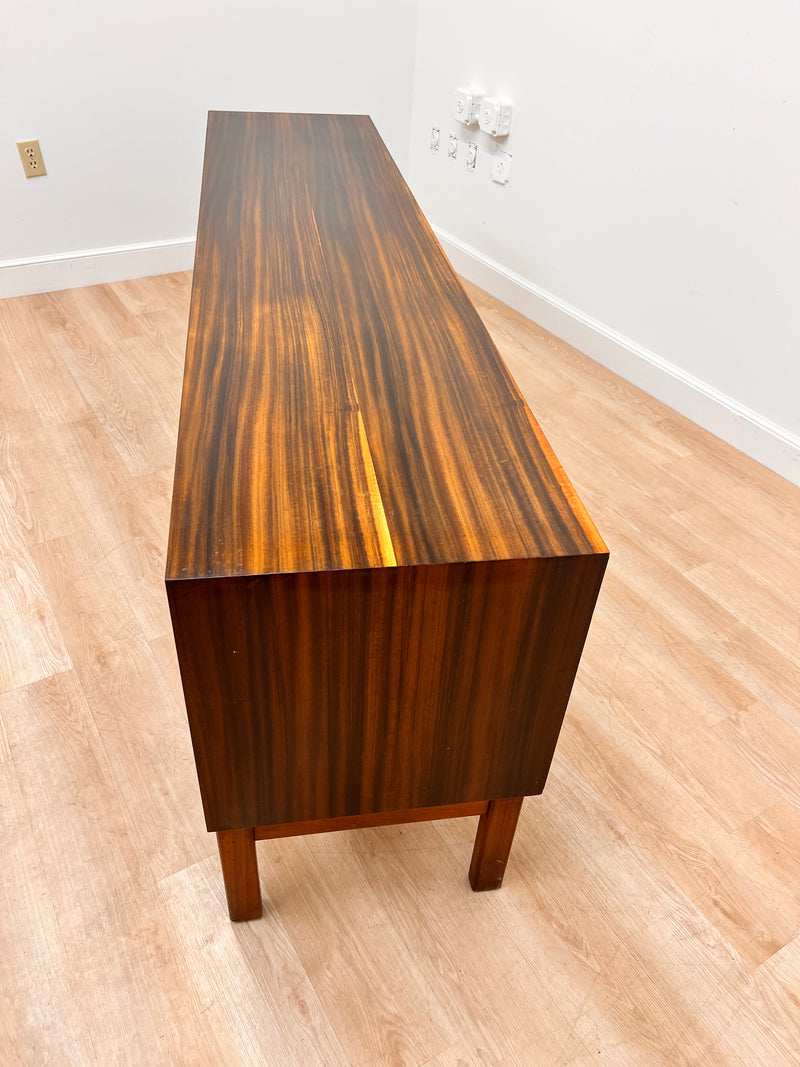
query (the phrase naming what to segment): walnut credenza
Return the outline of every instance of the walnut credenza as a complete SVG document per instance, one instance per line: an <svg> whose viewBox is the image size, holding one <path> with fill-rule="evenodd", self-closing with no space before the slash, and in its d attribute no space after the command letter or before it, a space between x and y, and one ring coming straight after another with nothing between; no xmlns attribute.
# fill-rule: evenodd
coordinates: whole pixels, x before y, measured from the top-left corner
<svg viewBox="0 0 800 1067"><path fill-rule="evenodd" d="M474 890L500 886L523 796L542 792L607 560L604 546L371 122L367 117L213 112L209 115L168 551L167 590L207 828L217 833L231 919L253 919L262 913L255 840L301 833L475 814L481 815L469 876Z"/></svg>

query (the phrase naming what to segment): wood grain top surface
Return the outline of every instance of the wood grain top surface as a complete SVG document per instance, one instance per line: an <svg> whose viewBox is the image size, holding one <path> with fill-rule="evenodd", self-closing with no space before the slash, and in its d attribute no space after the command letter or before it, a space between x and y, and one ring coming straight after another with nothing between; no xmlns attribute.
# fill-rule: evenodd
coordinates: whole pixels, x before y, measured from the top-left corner
<svg viewBox="0 0 800 1067"><path fill-rule="evenodd" d="M167 562L167 580L595 554L607 551L368 117L211 112L208 125Z"/></svg>

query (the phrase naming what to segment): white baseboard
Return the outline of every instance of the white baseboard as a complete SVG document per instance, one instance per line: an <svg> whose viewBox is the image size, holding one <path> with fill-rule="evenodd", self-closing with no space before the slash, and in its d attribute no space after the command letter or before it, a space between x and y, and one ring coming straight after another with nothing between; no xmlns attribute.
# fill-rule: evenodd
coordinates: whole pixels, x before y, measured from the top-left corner
<svg viewBox="0 0 800 1067"><path fill-rule="evenodd" d="M437 237L456 271L464 277L689 419L795 484L800 485L800 437L721 392L717 389L587 315L445 232L434 227Z"/></svg>
<svg viewBox="0 0 800 1067"><path fill-rule="evenodd" d="M0 262L0 297L5 298L93 285L191 269L193 265L195 238L187 238L97 249Z"/></svg>
<svg viewBox="0 0 800 1067"><path fill-rule="evenodd" d="M443 231L433 228L457 272L640 388L793 483L800 486L800 438L703 381L615 331ZM195 237L177 239L0 262L0 298L66 289L190 269L193 264Z"/></svg>

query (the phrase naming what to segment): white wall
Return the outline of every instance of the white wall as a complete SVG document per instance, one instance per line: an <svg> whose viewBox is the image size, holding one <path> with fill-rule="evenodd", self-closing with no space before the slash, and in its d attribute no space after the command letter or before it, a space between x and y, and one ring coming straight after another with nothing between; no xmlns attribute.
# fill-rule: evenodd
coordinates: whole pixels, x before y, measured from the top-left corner
<svg viewBox="0 0 800 1067"><path fill-rule="evenodd" d="M625 2L492 0L402 0L287 3L283 0L72 0L5 0L0 57L0 297L190 267L207 109L370 112L459 270L571 342L800 485L800 203L800 9L794 0ZM512 179L505 189L489 182L485 135L476 175L427 149L431 123L450 129L451 89L470 79L511 96L517 108L507 148L514 156ZM48 169L46 178L24 179L14 141L38 136Z"/></svg>
<svg viewBox="0 0 800 1067"><path fill-rule="evenodd" d="M420 0L411 153L411 185L459 270L606 364L778 471L800 483L800 7L791 0L662 0L655 2L568 0L559 3L524 0ZM451 89L470 80L513 98L516 109L507 148L513 155L512 179L506 188L490 183L485 153L475 174L428 149L430 125L459 129L449 118ZM489 139L479 134L480 148L490 149Z"/></svg>
<svg viewBox="0 0 800 1067"><path fill-rule="evenodd" d="M10 0L5 0L0 49L0 296L191 267L207 110L212 109L311 111L370 113L402 170L407 168L417 8L417 0L396 0L385 6L369 0L347 0L334 4L319 0L129 0ZM48 176L25 180L14 142L39 137Z"/></svg>

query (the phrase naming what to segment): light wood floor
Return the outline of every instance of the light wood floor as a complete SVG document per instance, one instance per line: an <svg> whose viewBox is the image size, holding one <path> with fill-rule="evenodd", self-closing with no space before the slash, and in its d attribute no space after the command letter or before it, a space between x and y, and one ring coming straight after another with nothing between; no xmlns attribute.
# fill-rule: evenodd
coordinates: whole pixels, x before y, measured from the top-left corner
<svg viewBox="0 0 800 1067"><path fill-rule="evenodd" d="M0 306L0 807L0 1064L403 1065L780 1065L800 1063L800 492L476 290L469 290L612 551L612 557L548 786L542 797L526 800L503 890L474 896L465 879L476 820L370 830L259 844L266 917L250 925L229 924L213 838L204 831L162 580L190 276L183 274L7 301Z"/></svg>

